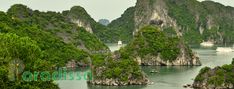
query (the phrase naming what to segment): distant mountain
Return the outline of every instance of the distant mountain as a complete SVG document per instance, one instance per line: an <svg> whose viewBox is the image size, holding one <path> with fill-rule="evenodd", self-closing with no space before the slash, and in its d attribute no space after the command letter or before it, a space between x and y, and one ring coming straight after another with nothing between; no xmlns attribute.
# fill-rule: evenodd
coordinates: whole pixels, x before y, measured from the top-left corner
<svg viewBox="0 0 234 89"><path fill-rule="evenodd" d="M101 24L106 26L110 23L108 19L100 19L98 22Z"/></svg>
<svg viewBox="0 0 234 89"><path fill-rule="evenodd" d="M87 31L95 35L103 42L110 42L111 39L108 38L112 38L111 35L111 31L105 26L97 22L87 13L83 7L77 6L75 6L73 7L69 10L63 11L62 13L63 15L66 19L67 20L72 23L76 24L78 26L84 27Z"/></svg>
<svg viewBox="0 0 234 89"><path fill-rule="evenodd" d="M156 24L161 21L161 28L164 29L164 32L180 36L185 39L186 42L192 44L197 44L203 41L208 41L206 40L212 41L219 44L228 43L233 43L234 41L234 14L234 8L229 6L225 6L221 4L211 1L207 1L199 2L195 0L137 0L136 7L131 7L125 11L123 15L119 18L111 22L108 26L109 28L113 28L116 33L114 34L123 34L116 37L117 38L122 38L122 40L127 41L132 38L133 34L131 34L147 24Z"/></svg>

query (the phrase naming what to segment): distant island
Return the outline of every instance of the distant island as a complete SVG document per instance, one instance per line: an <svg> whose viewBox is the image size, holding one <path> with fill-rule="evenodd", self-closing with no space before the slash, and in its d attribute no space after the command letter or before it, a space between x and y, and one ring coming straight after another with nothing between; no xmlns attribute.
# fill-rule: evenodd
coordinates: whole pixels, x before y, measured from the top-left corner
<svg viewBox="0 0 234 89"><path fill-rule="evenodd" d="M234 87L234 58L233 59L232 64L227 64L220 67L221 66L218 66L212 69L208 67L205 67L201 69L199 73L196 77L194 81L193 86L195 88L212 89L233 89Z"/></svg>

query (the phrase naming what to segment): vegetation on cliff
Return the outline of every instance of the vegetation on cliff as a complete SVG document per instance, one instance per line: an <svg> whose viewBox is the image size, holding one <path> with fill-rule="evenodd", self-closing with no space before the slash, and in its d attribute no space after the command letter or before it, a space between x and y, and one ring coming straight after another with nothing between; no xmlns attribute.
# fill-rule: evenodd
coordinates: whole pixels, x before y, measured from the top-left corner
<svg viewBox="0 0 234 89"><path fill-rule="evenodd" d="M215 88L230 89L234 87L234 67L233 63L234 61L233 59L232 64L227 65L227 64L220 67L219 66L214 68L215 69L212 69L208 67L202 68L199 73L196 77L194 81L193 87L194 85L194 87L203 88Z"/></svg>
<svg viewBox="0 0 234 89"><path fill-rule="evenodd" d="M90 19L93 20L90 17L82 7L80 7L76 6L72 7L70 11L64 11L63 13L59 13L50 11L46 12L41 12L37 10L32 10L26 6L19 4L18 4L11 6L11 8L7 11L7 15L15 20L18 20L26 24L27 25L35 25L40 29L46 32L48 32L57 38L62 40L64 43L71 44L81 49L86 49L86 51L91 51L108 50L107 46L98 39L95 35L90 35L92 34L82 30L88 30L86 29L79 28L77 24L76 23L72 23L70 18L76 20L80 19L84 24L87 19L87 23ZM67 15L68 13L69 15L69 16ZM82 27L85 28L85 27L86 26Z"/></svg>
<svg viewBox="0 0 234 89"><path fill-rule="evenodd" d="M92 67L91 67L93 75L92 77L93 80L87 82L96 85L104 85L113 86L132 85L144 85L149 83L149 80L148 80L146 75L144 74L140 68L140 67L137 62L132 59L124 58L124 57L116 59L111 56L115 56L110 54L109 55L108 57L99 55L95 55L92 63ZM103 60L104 59L106 60Z"/></svg>
<svg viewBox="0 0 234 89"><path fill-rule="evenodd" d="M134 26L135 26L134 19L134 14L133 14L135 10L135 8L133 7L131 7L127 9L124 13L125 14L122 14L120 18L118 18L115 20L114 20L107 26L112 33L113 34L109 34L112 35L112 38L108 38L113 42L118 42L116 41L121 40L126 43L130 42L133 38Z"/></svg>
<svg viewBox="0 0 234 89"><path fill-rule="evenodd" d="M33 81L29 82L21 79L22 73L23 70L28 71L51 71L52 65L52 63L42 57L46 56L44 54L44 53L38 45L36 41L33 40L28 37L21 37L11 33L7 33L7 34L0 33L0 79L0 87L4 89L8 89L9 88L13 89L17 88L38 89L45 88L54 89L58 89L58 86L56 85L51 81L41 81L43 80ZM24 64L20 64L20 62L16 62L17 60L21 60ZM22 68L17 68L20 67Z"/></svg>
<svg viewBox="0 0 234 89"><path fill-rule="evenodd" d="M168 34L164 33L160 28L154 25L150 25L148 26L142 27L139 31L135 33L133 40L128 44L125 47L121 48L119 52L115 52L116 57L130 59L132 59L138 62L139 64L144 65L160 65L164 66L171 65L178 65L176 66L185 65L189 66L194 65L201 65L201 63L199 59L192 51L183 41L183 39L176 36L168 36Z"/></svg>
<svg viewBox="0 0 234 89"><path fill-rule="evenodd" d="M179 40L181 40L177 37L169 37L164 34L158 27L152 26L147 26L145 27L144 27L136 33L133 40L125 47L120 50L121 54L124 54L124 57L134 57L139 56L143 58L147 55L156 55L160 54L163 60L168 61L166 60L172 61L176 59L180 52L179 44Z"/></svg>
<svg viewBox="0 0 234 89"><path fill-rule="evenodd" d="M35 89L45 88L56 89L59 87L51 81L40 81L42 80L26 82L28 81L23 81L21 77L16 81L10 81L9 76L14 77L16 76L11 76L12 72L11 71L17 69L12 69L11 62L15 60L22 61L25 65L24 71L53 71L53 68L64 67L68 61L75 60L76 62L89 63L93 57L91 53L102 54L105 52L110 52L106 45L99 40L95 35L88 32L83 28L78 26L74 23L70 22L70 20L67 20L67 17L60 13L48 11L49 12L41 12L37 10L32 10L25 6L20 4L16 4L11 7L6 13L0 11L0 53L0 58L1 62L0 65L1 69L0 72L1 81L0 79L1 88L20 88ZM16 75L20 77L22 73Z"/></svg>
<svg viewBox="0 0 234 89"><path fill-rule="evenodd" d="M135 7L131 7L125 11L125 13L119 18L111 22L108 26L108 27L116 29L116 34L120 33L124 35L116 35L118 36L115 38L119 38L126 37L120 40L128 41L131 41L128 39L132 39L133 35L131 33L142 27L138 25L141 25L150 24L151 20L155 20L154 17L157 20L162 20L164 24L165 23L162 28L165 29L171 28L175 28L180 32L182 33L182 36L187 43L192 44L198 44L204 40L205 41L209 40L219 44L227 43L231 43L230 44L234 42L233 36L232 34L234 33L232 29L233 29L234 20L232 16L233 16L234 12L234 8L229 6L225 6L221 4L211 1L206 1L200 2L196 0L137 0L137 3ZM166 24L168 23L172 23L170 25ZM158 13L155 16L154 13ZM129 25L128 22L132 22Z"/></svg>

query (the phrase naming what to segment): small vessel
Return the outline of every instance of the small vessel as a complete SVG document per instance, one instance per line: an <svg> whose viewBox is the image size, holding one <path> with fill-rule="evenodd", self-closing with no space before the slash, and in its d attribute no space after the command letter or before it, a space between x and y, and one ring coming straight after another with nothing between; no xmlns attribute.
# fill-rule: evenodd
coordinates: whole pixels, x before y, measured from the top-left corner
<svg viewBox="0 0 234 89"><path fill-rule="evenodd" d="M186 84L182 86L185 88L192 88L192 85L190 84Z"/></svg>
<svg viewBox="0 0 234 89"><path fill-rule="evenodd" d="M233 52L234 50L230 47L219 47L215 50L218 52Z"/></svg>
<svg viewBox="0 0 234 89"><path fill-rule="evenodd" d="M119 40L118 43L118 45L122 45L122 41Z"/></svg>
<svg viewBox="0 0 234 89"><path fill-rule="evenodd" d="M147 84L152 85L154 84L154 82L150 82Z"/></svg>
<svg viewBox="0 0 234 89"><path fill-rule="evenodd" d="M199 45L206 47L210 47L214 46L214 43L209 41L207 42L203 42Z"/></svg>
<svg viewBox="0 0 234 89"><path fill-rule="evenodd" d="M151 70L150 73L157 73L159 72L155 70Z"/></svg>

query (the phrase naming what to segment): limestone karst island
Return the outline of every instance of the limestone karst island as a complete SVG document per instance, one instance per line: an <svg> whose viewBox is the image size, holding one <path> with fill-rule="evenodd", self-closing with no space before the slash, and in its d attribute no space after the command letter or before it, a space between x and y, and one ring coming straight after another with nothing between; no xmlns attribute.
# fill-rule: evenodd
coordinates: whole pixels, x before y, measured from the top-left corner
<svg viewBox="0 0 234 89"><path fill-rule="evenodd" d="M0 89L234 89L234 0L60 0L56 1L50 0L0 0Z"/></svg>

